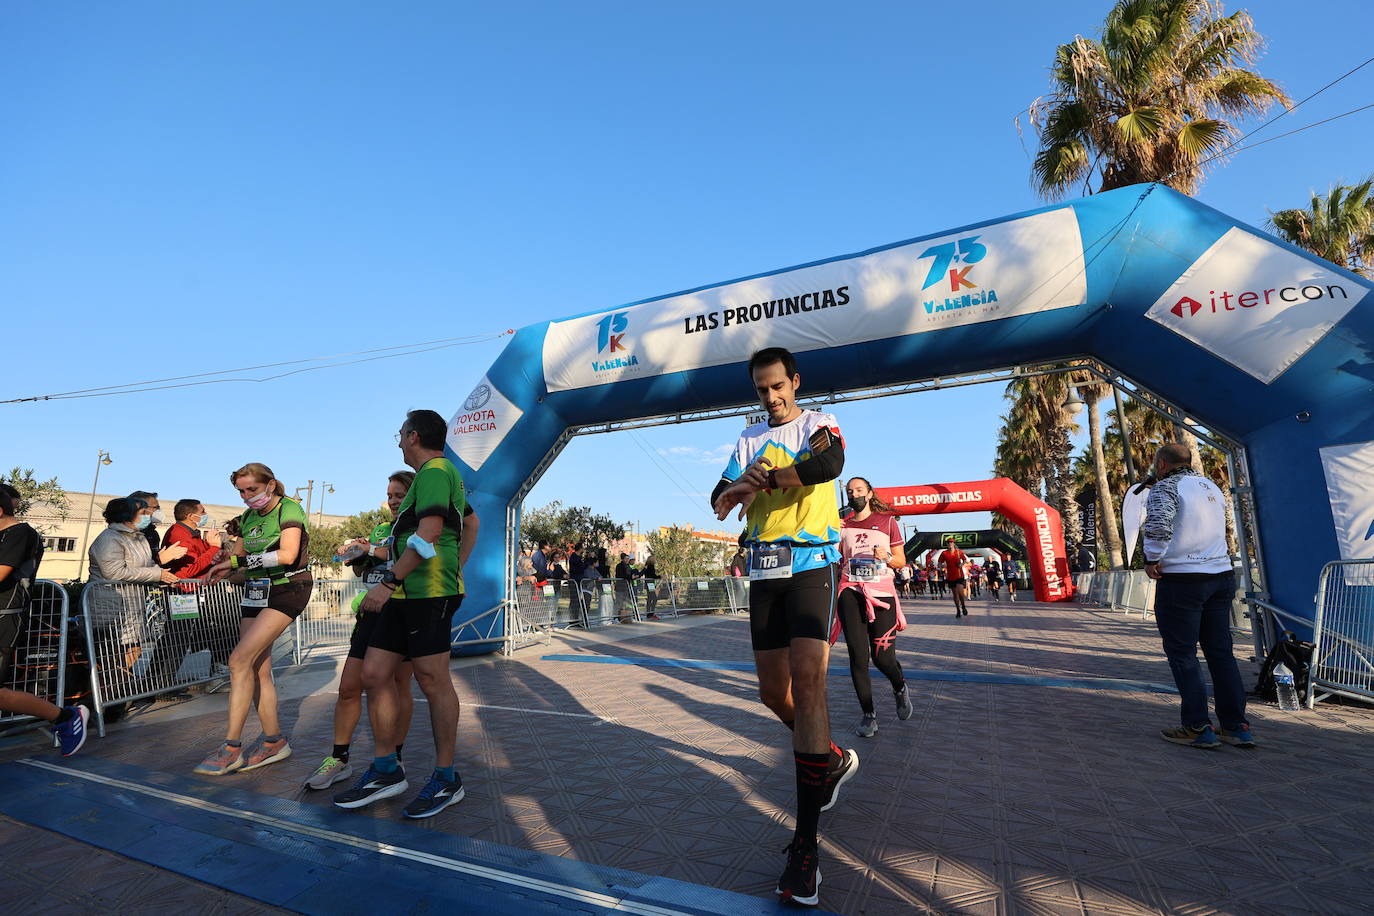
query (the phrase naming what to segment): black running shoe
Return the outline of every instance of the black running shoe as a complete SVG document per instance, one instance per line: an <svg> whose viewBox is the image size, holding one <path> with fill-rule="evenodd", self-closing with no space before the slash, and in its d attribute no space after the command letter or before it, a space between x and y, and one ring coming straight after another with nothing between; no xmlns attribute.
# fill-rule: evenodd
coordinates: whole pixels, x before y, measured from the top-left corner
<svg viewBox="0 0 1374 916"><path fill-rule="evenodd" d="M824 812L830 810L836 803L840 787L857 773L859 766L859 758L857 752L852 748L844 750L840 764L828 773L827 780L827 793L826 800L820 810Z"/></svg>
<svg viewBox="0 0 1374 916"><path fill-rule="evenodd" d="M406 817L418 819L428 817L438 813L448 806L462 800L466 794L460 777L455 773L455 779L450 782L435 772L413 801L405 807L403 812Z"/></svg>
<svg viewBox="0 0 1374 916"><path fill-rule="evenodd" d="M817 905L819 897L818 893L821 876L818 865L817 842L794 839L784 850L788 857L787 864L779 880L776 892L783 901L810 906Z"/></svg>
<svg viewBox="0 0 1374 916"><path fill-rule="evenodd" d="M897 716L901 720L909 720L913 714L913 707L909 695L909 685L904 684L900 690L894 692Z"/></svg>
<svg viewBox="0 0 1374 916"><path fill-rule="evenodd" d="M370 766L352 788L334 796L333 805L346 809L358 809L376 801L402 794L409 787L403 770L399 765L393 773L382 774Z"/></svg>

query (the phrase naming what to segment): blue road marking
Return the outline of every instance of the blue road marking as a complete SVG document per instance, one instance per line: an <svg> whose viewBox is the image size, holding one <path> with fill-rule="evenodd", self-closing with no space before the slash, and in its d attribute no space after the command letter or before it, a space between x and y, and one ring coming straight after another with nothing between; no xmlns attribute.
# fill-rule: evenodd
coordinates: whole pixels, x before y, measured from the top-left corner
<svg viewBox="0 0 1374 916"><path fill-rule="evenodd" d="M703 916L716 913L775 914L784 910L778 902L499 845L232 788L86 756L75 762L31 759L0 765L0 814L268 904L310 914L476 912L498 916L539 916L543 914L642 914L646 916Z"/></svg>
<svg viewBox="0 0 1374 916"><path fill-rule="evenodd" d="M943 681L954 682L1032 686L1176 694L1177 690L1174 686L1144 681L1109 678L1043 676L955 671L934 671L903 668L907 680ZM551 654L540 657L542 661L584 662L641 666L754 672L756 666L751 662L736 662L724 660L680 659L652 657L631 657L566 654ZM832 666L828 670L831 676L848 676L848 667Z"/></svg>

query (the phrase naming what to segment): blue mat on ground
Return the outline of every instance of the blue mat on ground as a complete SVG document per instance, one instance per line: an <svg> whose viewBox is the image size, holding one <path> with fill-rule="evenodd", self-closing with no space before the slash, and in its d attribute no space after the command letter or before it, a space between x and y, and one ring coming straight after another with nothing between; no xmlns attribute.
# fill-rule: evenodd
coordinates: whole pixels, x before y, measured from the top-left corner
<svg viewBox="0 0 1374 916"><path fill-rule="evenodd" d="M1109 678L1044 676L962 671L932 671L904 668L903 673L907 680L940 681L1127 691L1176 694L1176 688L1169 685L1143 681ZM542 661L564 661L660 667L754 672L754 662L737 662L725 660L676 659L662 657L612 656L589 654L551 654L540 657ZM832 666L828 669L830 676L847 677L849 673L848 667Z"/></svg>
<svg viewBox="0 0 1374 916"><path fill-rule="evenodd" d="M762 914L788 911L778 902L445 834L410 825L264 795L90 757L34 758L0 765L0 814L270 905L308 914L475 912L497 916L626 913L672 916L676 914ZM461 818L461 804L441 815Z"/></svg>

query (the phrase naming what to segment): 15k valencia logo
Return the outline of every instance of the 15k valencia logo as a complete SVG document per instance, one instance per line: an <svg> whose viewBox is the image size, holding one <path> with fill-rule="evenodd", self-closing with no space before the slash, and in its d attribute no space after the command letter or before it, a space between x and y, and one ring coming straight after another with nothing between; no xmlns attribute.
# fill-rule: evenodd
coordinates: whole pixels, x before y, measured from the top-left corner
<svg viewBox="0 0 1374 916"><path fill-rule="evenodd" d="M607 358L593 360L592 367L594 372L602 372L638 366L638 358L630 353L625 339L629 323L628 312L620 312L607 315L597 322L598 336L597 355L607 354ZM608 354L623 353L625 355L610 357Z"/></svg>
<svg viewBox="0 0 1374 916"><path fill-rule="evenodd" d="M949 295L939 298L923 299L923 305L927 315L998 302L996 289L983 289L970 277L975 265L982 261L988 253L987 247L978 241L981 236L970 236L958 240L930 247L920 255L920 259L933 258L922 287L923 295L934 287L932 295L938 297L947 282ZM960 290L969 290L961 295Z"/></svg>

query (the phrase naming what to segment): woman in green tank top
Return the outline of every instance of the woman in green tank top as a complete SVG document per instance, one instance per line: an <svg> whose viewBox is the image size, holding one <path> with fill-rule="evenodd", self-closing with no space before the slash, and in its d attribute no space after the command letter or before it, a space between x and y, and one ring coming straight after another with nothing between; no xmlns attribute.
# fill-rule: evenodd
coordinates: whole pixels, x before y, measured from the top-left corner
<svg viewBox="0 0 1374 916"><path fill-rule="evenodd" d="M364 612L358 609L361 598L379 574L389 568L393 559L390 523L380 523L367 539L357 538L340 547L340 554L346 557L358 548L366 551L349 562L355 574L363 578L364 586L354 600L357 619L350 641L349 651L341 673L334 716L334 748L304 784L308 789L321 790L352 777L353 769L349 761L351 740L361 716L363 684L362 667L372 632L380 616L379 612ZM394 680L399 710L395 730L398 749L409 729L414 701L410 685L413 675L413 665L407 659L398 667ZM390 476L386 490L387 504L394 518L415 477L413 471L397 471Z"/></svg>
<svg viewBox="0 0 1374 916"><path fill-rule="evenodd" d="M250 770L287 759L293 752L279 725L276 690L271 667L271 648L275 641L308 605L313 585L308 566L308 520L299 503L285 496L285 488L266 465L250 463L232 473L229 478L248 508L239 519L241 538L230 555L222 558L207 574L212 582L229 575L232 581L243 586L239 640L228 660L231 677L228 724L225 741L194 770L202 775L223 775L239 770ZM242 746L242 734L249 712L255 705L264 734L250 749Z"/></svg>

